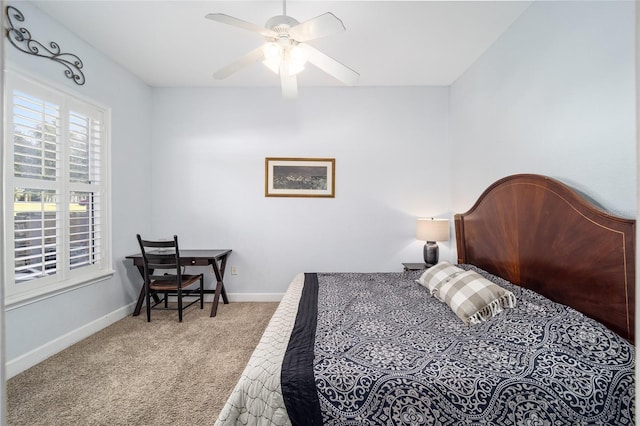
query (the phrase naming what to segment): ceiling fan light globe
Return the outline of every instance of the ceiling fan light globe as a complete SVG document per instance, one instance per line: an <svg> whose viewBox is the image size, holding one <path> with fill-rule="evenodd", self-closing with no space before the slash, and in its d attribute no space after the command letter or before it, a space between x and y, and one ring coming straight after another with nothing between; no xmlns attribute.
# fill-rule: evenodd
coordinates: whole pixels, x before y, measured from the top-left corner
<svg viewBox="0 0 640 426"><path fill-rule="evenodd" d="M280 62L282 55L282 49L278 43L272 42L267 42L263 47L263 53L266 61L274 61Z"/></svg>
<svg viewBox="0 0 640 426"><path fill-rule="evenodd" d="M272 71L276 74L278 74L280 69L280 65L282 60L283 55L283 51L281 47L278 43L274 42L267 42L263 47L263 51L264 59L263 64Z"/></svg>
<svg viewBox="0 0 640 426"><path fill-rule="evenodd" d="M296 45L289 49L286 53L287 63L287 68L289 75L295 75L299 73L305 69L305 65L307 61L307 55L305 51Z"/></svg>

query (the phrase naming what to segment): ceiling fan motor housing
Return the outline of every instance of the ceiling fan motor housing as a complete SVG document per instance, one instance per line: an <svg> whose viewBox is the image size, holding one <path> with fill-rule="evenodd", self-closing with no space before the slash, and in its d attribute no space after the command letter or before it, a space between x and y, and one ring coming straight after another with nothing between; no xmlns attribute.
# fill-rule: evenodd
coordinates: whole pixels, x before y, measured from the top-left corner
<svg viewBox="0 0 640 426"><path fill-rule="evenodd" d="M288 36L289 29L299 24L299 21L289 16L283 15L279 15L271 18L266 22L265 27L275 32L280 36L285 34Z"/></svg>

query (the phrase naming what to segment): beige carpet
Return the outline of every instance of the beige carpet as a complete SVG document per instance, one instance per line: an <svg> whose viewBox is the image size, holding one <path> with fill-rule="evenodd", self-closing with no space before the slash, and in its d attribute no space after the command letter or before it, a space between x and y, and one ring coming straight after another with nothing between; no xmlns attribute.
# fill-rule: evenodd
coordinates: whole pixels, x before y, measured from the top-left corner
<svg viewBox="0 0 640 426"><path fill-rule="evenodd" d="M125 318L9 380L7 384L7 420L9 425L209 425L213 423L238 379L278 303L231 303L227 305L220 304L216 318L209 318L210 304L205 304L204 311L193 305L186 312L182 323L177 322L177 311L152 311L152 322L147 324L145 315Z"/></svg>

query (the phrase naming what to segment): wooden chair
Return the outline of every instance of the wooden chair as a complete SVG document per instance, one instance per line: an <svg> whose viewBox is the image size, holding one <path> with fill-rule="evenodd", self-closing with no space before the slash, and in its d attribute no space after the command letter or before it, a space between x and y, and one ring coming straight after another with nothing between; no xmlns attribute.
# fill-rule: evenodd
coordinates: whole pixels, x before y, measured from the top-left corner
<svg viewBox="0 0 640 426"><path fill-rule="evenodd" d="M138 233L137 238L139 243L144 265L144 280L147 315L147 322L151 321L151 309L159 309L178 310L179 321L182 322L183 310L200 300L200 309L203 309L204 295L204 274L190 275L183 274L180 259L178 240L177 236L173 235L173 240L163 241L157 241L143 240ZM168 301L169 296L177 296L177 308L169 308ZM183 300L184 297L196 298L183 307ZM199 287L191 290L186 288L199 281ZM154 274L154 270L161 270L162 274ZM157 307L160 303L164 303L164 307ZM154 300L153 306L151 303L152 295ZM159 295L164 296L159 299Z"/></svg>

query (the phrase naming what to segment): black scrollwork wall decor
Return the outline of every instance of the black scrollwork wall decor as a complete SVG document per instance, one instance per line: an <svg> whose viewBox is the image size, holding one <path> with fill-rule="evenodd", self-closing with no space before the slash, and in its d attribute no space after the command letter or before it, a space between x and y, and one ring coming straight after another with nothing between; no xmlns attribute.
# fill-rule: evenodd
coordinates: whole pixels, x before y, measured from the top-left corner
<svg viewBox="0 0 640 426"><path fill-rule="evenodd" d="M82 71L83 63L79 57L70 53L61 53L59 45L55 42L50 42L48 47L36 40L32 39L31 33L25 27L19 27L14 24L25 21L24 15L16 8L12 6L6 6L6 13L8 21L7 30L7 37L13 46L25 53L50 59L61 64L66 68L64 72L65 76L73 80L77 84L82 86L85 82L85 78Z"/></svg>

